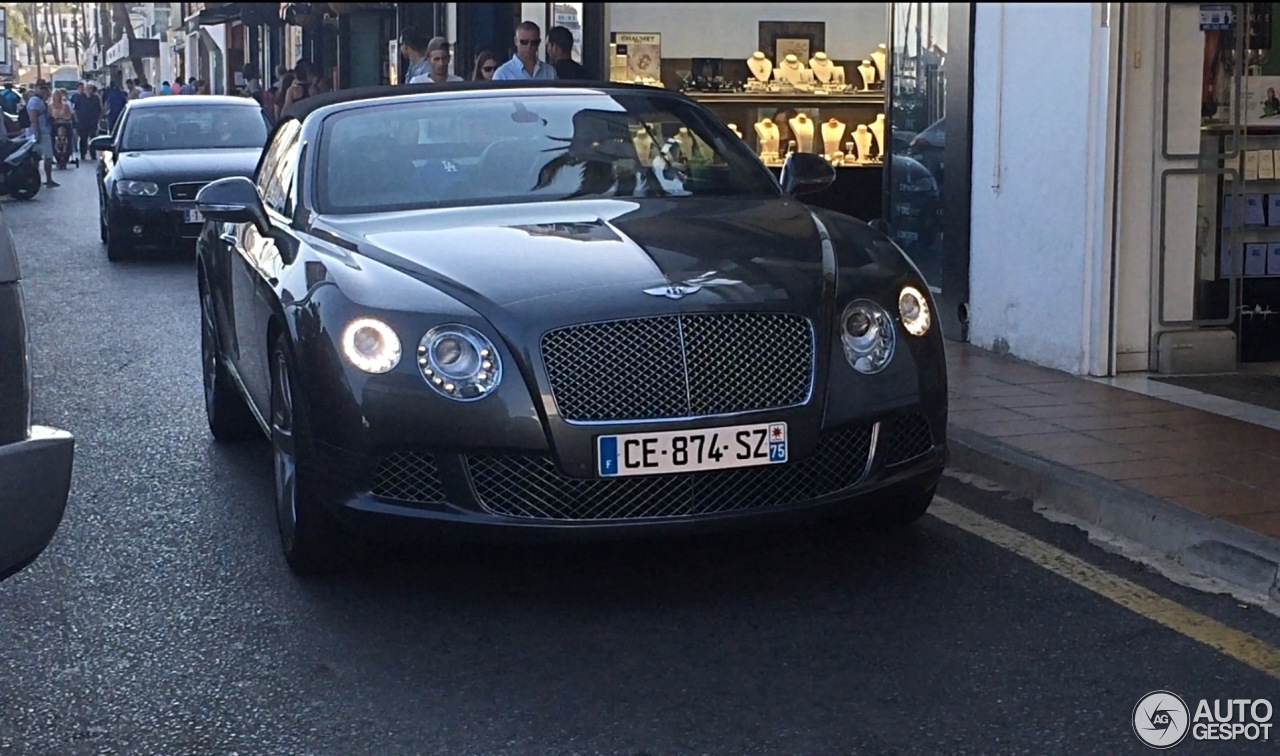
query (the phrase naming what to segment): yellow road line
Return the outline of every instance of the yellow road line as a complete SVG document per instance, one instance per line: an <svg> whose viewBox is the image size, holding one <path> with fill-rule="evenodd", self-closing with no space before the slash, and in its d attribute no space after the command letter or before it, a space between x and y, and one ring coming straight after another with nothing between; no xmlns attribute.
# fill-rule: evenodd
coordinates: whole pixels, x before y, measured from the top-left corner
<svg viewBox="0 0 1280 756"><path fill-rule="evenodd" d="M1280 649L1102 569L1035 538L939 497L934 500L928 512L941 520L1026 559L1126 608L1192 639L1196 640L1273 677L1280 679Z"/></svg>

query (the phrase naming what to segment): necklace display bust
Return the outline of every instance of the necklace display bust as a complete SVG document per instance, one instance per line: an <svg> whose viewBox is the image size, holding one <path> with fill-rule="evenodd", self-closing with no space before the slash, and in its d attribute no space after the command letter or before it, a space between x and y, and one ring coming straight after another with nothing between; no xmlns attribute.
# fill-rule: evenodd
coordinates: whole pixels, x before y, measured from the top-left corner
<svg viewBox="0 0 1280 756"><path fill-rule="evenodd" d="M887 44L880 44L875 51L871 52L871 59L874 63L878 74L878 81L883 82L886 78L886 74Z"/></svg>
<svg viewBox="0 0 1280 756"><path fill-rule="evenodd" d="M871 149L872 135L866 124L859 124L855 130L853 136L853 140L857 149L857 153L858 162L862 163L869 162Z"/></svg>
<svg viewBox="0 0 1280 756"><path fill-rule="evenodd" d="M776 80L793 84L799 84L811 78L812 74L801 64L797 56L793 54L789 54L783 60L780 66L774 70L774 75Z"/></svg>
<svg viewBox="0 0 1280 756"><path fill-rule="evenodd" d="M797 145L797 152L812 152L814 140L814 123L805 112L801 112L788 121Z"/></svg>
<svg viewBox="0 0 1280 756"><path fill-rule="evenodd" d="M858 67L858 71L863 80L862 90L866 91L870 90L876 79L876 69L870 60L864 59Z"/></svg>
<svg viewBox="0 0 1280 756"><path fill-rule="evenodd" d="M728 123L727 125L730 130L740 138L744 138L742 133L736 123Z"/></svg>
<svg viewBox="0 0 1280 756"><path fill-rule="evenodd" d="M766 117L754 125L759 141L758 152L762 157L767 155L778 156L781 135L778 125Z"/></svg>
<svg viewBox="0 0 1280 756"><path fill-rule="evenodd" d="M825 52L817 52L809 62L815 81L822 83L831 83L834 71L834 66L831 60Z"/></svg>
<svg viewBox="0 0 1280 756"><path fill-rule="evenodd" d="M639 129L633 136L633 141L637 154L641 160L646 162L652 157L653 141L649 133L643 129Z"/></svg>
<svg viewBox="0 0 1280 756"><path fill-rule="evenodd" d="M689 131L687 127L680 127L675 138L681 148L682 154L686 160L690 159L693 155L695 145L695 141L693 135Z"/></svg>
<svg viewBox="0 0 1280 756"><path fill-rule="evenodd" d="M747 64L751 74L755 80L766 84L770 79L773 69L773 64L765 54L760 51L755 51L747 60Z"/></svg>
<svg viewBox="0 0 1280 756"><path fill-rule="evenodd" d="M886 118L884 114L879 114L870 126L869 129L875 138L876 152L878 156L883 156L885 152L884 135Z"/></svg>
<svg viewBox="0 0 1280 756"><path fill-rule="evenodd" d="M835 118L831 118L822 124L821 130L823 145L823 153L829 156L840 152L840 143L844 136L846 129L846 124Z"/></svg>

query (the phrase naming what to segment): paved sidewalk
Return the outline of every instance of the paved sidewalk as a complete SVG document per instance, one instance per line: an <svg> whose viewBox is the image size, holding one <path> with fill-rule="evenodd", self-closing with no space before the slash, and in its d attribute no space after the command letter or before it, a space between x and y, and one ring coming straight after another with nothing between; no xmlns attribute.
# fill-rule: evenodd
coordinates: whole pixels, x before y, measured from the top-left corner
<svg viewBox="0 0 1280 756"><path fill-rule="evenodd" d="M1095 539L1159 567L1175 566L1216 587L1280 612L1280 431L1004 357L967 344L947 343L951 395L950 430L953 468L983 476L1034 500L1043 514L1085 527Z"/></svg>

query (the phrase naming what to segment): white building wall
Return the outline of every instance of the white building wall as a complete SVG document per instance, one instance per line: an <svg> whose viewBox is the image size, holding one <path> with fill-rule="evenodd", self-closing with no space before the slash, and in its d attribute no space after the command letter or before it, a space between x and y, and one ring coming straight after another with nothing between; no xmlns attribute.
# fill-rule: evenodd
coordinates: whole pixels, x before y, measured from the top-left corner
<svg viewBox="0 0 1280 756"><path fill-rule="evenodd" d="M1110 86L1115 70L1106 4L1034 4L986 3L977 5L974 17L972 204L970 291L970 341L976 345L1077 374L1104 373L1108 366L1110 313L1109 124L1114 117Z"/></svg>

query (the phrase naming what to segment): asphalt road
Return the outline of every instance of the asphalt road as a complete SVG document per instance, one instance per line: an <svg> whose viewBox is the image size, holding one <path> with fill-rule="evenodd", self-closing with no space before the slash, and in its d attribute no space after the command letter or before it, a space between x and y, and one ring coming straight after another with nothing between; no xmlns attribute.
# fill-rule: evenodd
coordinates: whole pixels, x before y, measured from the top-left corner
<svg viewBox="0 0 1280 756"><path fill-rule="evenodd" d="M22 256L33 345L37 422L69 429L78 439L73 491L65 523L50 550L25 572L0 585L0 754L508 754L1145 753L1130 724L1135 703L1150 690L1169 689L1189 699L1269 697L1280 706L1280 681L935 517L904 534L837 532L809 526L764 533L609 546L491 548L445 558L395 553L339 579L299 580L289 574L279 553L270 503L270 471L264 443L226 450L213 444L205 428L199 371L198 314L191 257L110 265L98 240L93 163L57 175L63 186L3 207ZM1077 531L1040 520L1026 502L945 479L945 497L1277 646L1280 620L1227 599L1182 589L1088 545ZM1175 752L1276 752L1277 735L1267 744L1185 742Z"/></svg>

